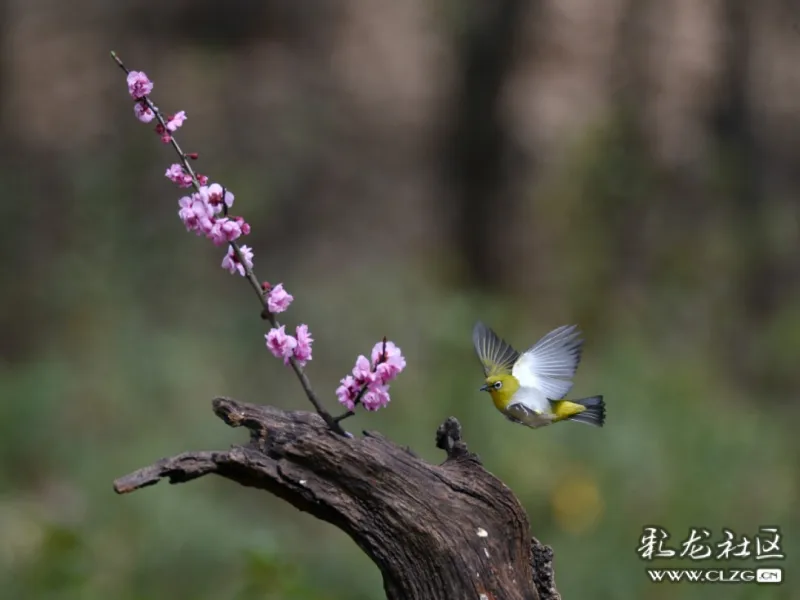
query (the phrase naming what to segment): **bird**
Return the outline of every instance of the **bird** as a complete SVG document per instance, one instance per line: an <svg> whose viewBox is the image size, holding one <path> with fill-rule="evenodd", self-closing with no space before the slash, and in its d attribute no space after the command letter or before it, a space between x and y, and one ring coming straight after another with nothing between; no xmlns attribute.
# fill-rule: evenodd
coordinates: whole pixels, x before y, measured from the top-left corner
<svg viewBox="0 0 800 600"><path fill-rule="evenodd" d="M562 421L572 421L602 427L605 422L605 404L602 394L574 400L564 399L572 386L572 381L581 358L583 341L577 325L565 325L550 331L524 353L520 353L482 322L478 321L473 328L473 344L484 371L485 381L480 390L489 393L496 408L509 420L535 429Z"/></svg>

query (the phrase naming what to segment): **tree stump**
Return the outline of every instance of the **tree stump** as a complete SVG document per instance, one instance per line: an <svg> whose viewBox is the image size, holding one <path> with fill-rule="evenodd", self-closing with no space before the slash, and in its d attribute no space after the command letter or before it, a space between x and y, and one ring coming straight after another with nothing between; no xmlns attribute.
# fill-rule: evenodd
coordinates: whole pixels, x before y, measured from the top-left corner
<svg viewBox="0 0 800 600"><path fill-rule="evenodd" d="M396 445L378 433L365 431L362 439L335 434L318 414L305 411L285 411L274 407L243 403L223 397L213 400L214 413L232 427L245 426L250 432L250 443L223 451L189 452L163 459L113 482L116 493L128 493L167 478L172 483L181 483L214 473L246 486L263 489L346 532L380 569L388 600L559 600L553 579L552 550L530 537L528 517L509 488L482 467L479 457L468 452L458 421L449 417L437 430L436 443L448 456L441 465L428 464L408 449Z"/></svg>

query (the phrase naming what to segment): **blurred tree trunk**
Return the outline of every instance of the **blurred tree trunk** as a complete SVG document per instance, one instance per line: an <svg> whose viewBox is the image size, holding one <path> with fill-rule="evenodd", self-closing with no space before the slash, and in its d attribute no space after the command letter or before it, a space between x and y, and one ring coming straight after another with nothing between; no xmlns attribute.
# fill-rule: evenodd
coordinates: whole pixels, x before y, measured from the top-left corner
<svg viewBox="0 0 800 600"><path fill-rule="evenodd" d="M53 332L59 322L62 303L47 296L46 290L51 283L53 257L58 255L66 227L65 213L70 211L64 207L70 205L64 173L62 157L52 148L32 145L25 135L25 129L12 120L12 107L19 67L16 63L11 29L19 19L14 10L25 10L24 6L13 7L8 0L0 0L0 45L5 51L0 56L0 157L0 181L4 182L4 216L7 223L13 223L0 238L0 253L7 258L0 273L0 287L3 291L4 309L0 315L0 360L10 364L23 362L35 354L40 340L32 331ZM41 205L23 199L37 198L60 207L59 211L41 209ZM33 165L36 176L27 176ZM35 315L35 323L24 317Z"/></svg>
<svg viewBox="0 0 800 600"><path fill-rule="evenodd" d="M717 141L717 147L726 166L725 176L730 182L729 190L734 216L734 232L741 262L738 277L739 296L741 300L745 318L750 322L757 322L770 311L774 304L773 270L769 254L768 234L764 223L764 180L765 162L763 149L755 131L754 118L750 99L751 85L749 74L751 53L751 15L755 4L747 0L724 0L724 13L727 37L722 69L722 81L716 103L710 117L710 128Z"/></svg>
<svg viewBox="0 0 800 600"><path fill-rule="evenodd" d="M11 59L5 51L0 57L0 144L5 144L8 140L7 136L8 132L5 126L6 105L9 87L8 68L8 61ZM10 21L10 9L9 11L10 0L0 0L0 47L4 48L8 48L7 37L8 35L7 28ZM4 148L3 157L7 156Z"/></svg>
<svg viewBox="0 0 800 600"><path fill-rule="evenodd" d="M625 159L618 172L621 179L614 188L616 199L600 226L608 227L607 236L613 247L611 260L615 267L616 284L609 287L621 296L622 303L630 305L631 299L639 296L638 292L646 283L650 248L646 230L643 226L648 212L652 207L651 183L646 176L652 171L653 160L646 142L643 108L650 102L646 60L648 41L647 25L652 5L651 0L628 0L619 22L612 63L612 80L617 85L614 97L617 119L614 125L618 130L615 141L621 146L618 150Z"/></svg>
<svg viewBox="0 0 800 600"><path fill-rule="evenodd" d="M719 92L710 115L709 126L715 140L721 166L723 192L729 199L731 214L731 232L738 257L737 265L732 274L735 299L728 312L730 318L721 330L723 354L732 375L747 386L763 387L770 379L770 366L759 358L758 344L754 344L754 333L761 330L763 323L775 307L776 267L772 260L765 211L765 181L766 159L762 143L757 133L751 101L752 86L751 77L752 14L758 6L748 0L725 0L723 5L726 39Z"/></svg>
<svg viewBox="0 0 800 600"><path fill-rule="evenodd" d="M514 218L514 207L509 186L505 185L504 170L509 140L500 109L501 93L513 65L514 49L520 36L524 13L531 8L531 3L524 0L502 0L491 2L473 0L459 9L459 17L465 14L466 22L458 32L459 86L453 101L444 154L444 177L449 193L445 194L447 205L444 214L452 219L454 237L458 255L463 258L464 274L470 284L490 288L500 285L503 272L498 266L507 258L506 232L510 232L509 220ZM447 208L455 205L455 215Z"/></svg>

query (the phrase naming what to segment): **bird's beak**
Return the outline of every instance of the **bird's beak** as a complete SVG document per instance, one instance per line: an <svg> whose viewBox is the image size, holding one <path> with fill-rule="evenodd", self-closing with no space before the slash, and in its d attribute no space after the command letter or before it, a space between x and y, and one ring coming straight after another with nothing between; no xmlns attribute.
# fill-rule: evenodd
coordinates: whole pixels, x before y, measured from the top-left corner
<svg viewBox="0 0 800 600"><path fill-rule="evenodd" d="M479 388L479 391L483 391L485 392L489 390L489 386L490 385L486 384Z"/></svg>

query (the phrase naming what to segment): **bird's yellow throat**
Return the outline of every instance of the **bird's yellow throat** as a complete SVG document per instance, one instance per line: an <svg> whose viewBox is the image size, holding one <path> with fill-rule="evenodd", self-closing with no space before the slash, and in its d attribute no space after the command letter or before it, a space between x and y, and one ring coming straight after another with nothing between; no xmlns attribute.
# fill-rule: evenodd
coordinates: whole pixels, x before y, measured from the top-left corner
<svg viewBox="0 0 800 600"><path fill-rule="evenodd" d="M517 378L510 374L502 374L500 375L494 375L486 378L485 382L494 404L498 410L504 411L513 398L514 394L518 391L520 386Z"/></svg>

